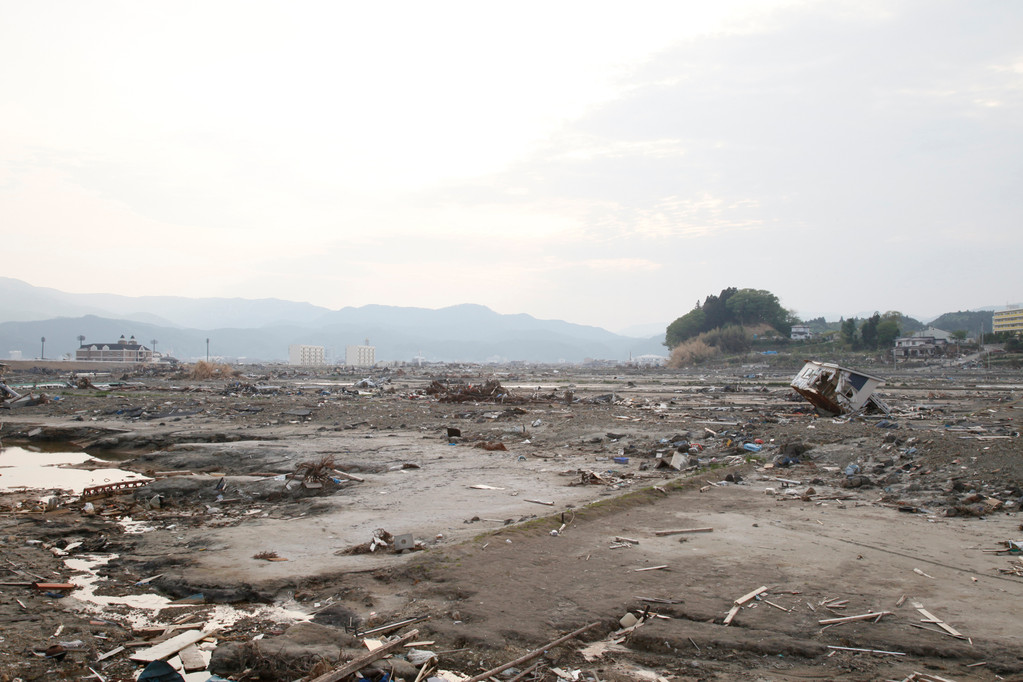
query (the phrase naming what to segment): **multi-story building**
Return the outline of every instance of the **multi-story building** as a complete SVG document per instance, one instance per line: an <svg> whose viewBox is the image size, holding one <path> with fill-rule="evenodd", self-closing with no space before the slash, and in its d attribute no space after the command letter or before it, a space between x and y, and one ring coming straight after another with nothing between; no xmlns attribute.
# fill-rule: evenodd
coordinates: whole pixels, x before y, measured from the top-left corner
<svg viewBox="0 0 1023 682"><path fill-rule="evenodd" d="M905 337L900 337L895 340L894 353L896 357L905 358L924 358L944 355L949 351L951 336L949 332L931 327L924 330L915 332Z"/></svg>
<svg viewBox="0 0 1023 682"><path fill-rule="evenodd" d="M791 329L790 338L793 340L810 340L812 337L812 333L808 325L792 325Z"/></svg>
<svg viewBox="0 0 1023 682"><path fill-rule="evenodd" d="M1001 332L1010 332L1015 334L1019 334L1023 333L1023 308L1016 306L1010 306L1003 310L993 312L993 320L992 331L996 333Z"/></svg>
<svg viewBox="0 0 1023 682"><path fill-rule="evenodd" d="M362 367L371 367L376 364L375 357L375 347L368 345L368 340L366 345L346 345L345 366Z"/></svg>
<svg viewBox="0 0 1023 682"><path fill-rule="evenodd" d="M153 361L153 351L138 343L133 335L128 340L122 335L116 343L91 344L87 345L83 344L80 348L76 350L75 360L82 361L141 363Z"/></svg>
<svg viewBox="0 0 1023 682"><path fill-rule="evenodd" d="M294 344L289 346L289 365L321 365L325 364L325 350L324 346L303 345Z"/></svg>

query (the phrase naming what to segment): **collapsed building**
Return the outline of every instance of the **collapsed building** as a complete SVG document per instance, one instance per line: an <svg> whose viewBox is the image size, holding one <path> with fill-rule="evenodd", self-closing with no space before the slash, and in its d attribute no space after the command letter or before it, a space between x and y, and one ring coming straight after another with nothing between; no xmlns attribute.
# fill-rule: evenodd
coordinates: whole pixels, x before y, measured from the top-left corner
<svg viewBox="0 0 1023 682"><path fill-rule="evenodd" d="M885 383L883 379L831 363L825 363L817 361L808 361L790 384L793 389L811 403L821 413L828 416L836 416L874 409L889 413L888 408L879 398L873 395L874 390Z"/></svg>

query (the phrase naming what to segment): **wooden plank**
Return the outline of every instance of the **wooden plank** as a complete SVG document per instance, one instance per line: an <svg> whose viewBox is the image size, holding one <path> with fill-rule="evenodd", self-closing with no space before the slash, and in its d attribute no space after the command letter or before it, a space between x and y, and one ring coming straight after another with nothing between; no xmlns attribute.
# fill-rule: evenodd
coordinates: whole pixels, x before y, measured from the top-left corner
<svg viewBox="0 0 1023 682"><path fill-rule="evenodd" d="M32 585L37 589L51 591L61 591L77 589L77 585L70 583L59 583L37 582Z"/></svg>
<svg viewBox="0 0 1023 682"><path fill-rule="evenodd" d="M642 568L634 569L635 572L642 572L647 571L660 570L668 568L668 565L657 565L659 566L646 567Z"/></svg>
<svg viewBox="0 0 1023 682"><path fill-rule="evenodd" d="M315 678L309 682L336 682L385 656L395 650L403 647L405 643L413 640L419 633L418 629L414 629L403 636L339 667Z"/></svg>
<svg viewBox="0 0 1023 682"><path fill-rule="evenodd" d="M851 622L857 621L878 619L879 618L886 615L893 615L893 612L885 611L873 612L852 616L819 620L819 625L828 625Z"/></svg>
<svg viewBox="0 0 1023 682"><path fill-rule="evenodd" d="M545 501L534 499L524 499L525 502L528 502L548 506L554 506L554 502Z"/></svg>
<svg viewBox="0 0 1023 682"><path fill-rule="evenodd" d="M764 599L763 602L777 609L787 612L791 612L791 609L788 609L768 600Z"/></svg>
<svg viewBox="0 0 1023 682"><path fill-rule="evenodd" d="M177 653L184 648L197 642L208 636L208 632L201 630L193 630L184 632L156 645L134 653L130 659L134 661L148 663L157 660L163 660Z"/></svg>
<svg viewBox="0 0 1023 682"><path fill-rule="evenodd" d="M559 638L514 660L463 681L464 682L480 682L509 668L518 666L542 655L548 650L584 632L600 625L600 622L594 622ZM312 682L320 682L318 679Z"/></svg>
<svg viewBox="0 0 1023 682"><path fill-rule="evenodd" d="M765 586L761 586L755 590L745 595L734 601L734 605L740 606L752 600L756 597L765 592L769 589Z"/></svg>
<svg viewBox="0 0 1023 682"><path fill-rule="evenodd" d="M712 527L705 527L703 528L697 528L679 529L655 531L655 536L667 536L679 534L698 533L705 533L714 531Z"/></svg>
<svg viewBox="0 0 1023 682"><path fill-rule="evenodd" d="M723 625L728 626L741 609L741 606L737 605L733 605L729 611L724 618Z"/></svg>
<svg viewBox="0 0 1023 682"><path fill-rule="evenodd" d="M184 670L188 673L206 670L207 666L203 655L195 644L191 644L182 649L177 653L180 659Z"/></svg>
<svg viewBox="0 0 1023 682"><path fill-rule="evenodd" d="M364 482L365 480L364 478L345 472L335 469L334 468L333 472L338 475L349 480L360 482Z"/></svg>
<svg viewBox="0 0 1023 682"><path fill-rule="evenodd" d="M100 655L95 659L97 663L101 662L126 650L124 646L119 646L107 652Z"/></svg>
<svg viewBox="0 0 1023 682"><path fill-rule="evenodd" d="M966 637L960 633L954 628L932 614L922 607L916 606L918 612L931 622L937 625L951 635L955 637L966 639Z"/></svg>
<svg viewBox="0 0 1023 682"><path fill-rule="evenodd" d="M859 648L848 647L828 645L828 648L833 650L846 651L871 653L898 656L905 656L905 652L900 652L880 650Z"/></svg>

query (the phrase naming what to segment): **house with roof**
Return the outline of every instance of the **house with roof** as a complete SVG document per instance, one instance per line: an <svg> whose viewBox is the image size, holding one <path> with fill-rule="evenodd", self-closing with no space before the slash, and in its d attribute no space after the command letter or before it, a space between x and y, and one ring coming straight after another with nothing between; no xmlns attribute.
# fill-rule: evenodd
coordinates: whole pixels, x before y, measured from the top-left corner
<svg viewBox="0 0 1023 682"><path fill-rule="evenodd" d="M905 337L900 337L895 340L894 356L898 358L925 358L945 355L952 339L951 333L932 327L927 328Z"/></svg>
<svg viewBox="0 0 1023 682"><path fill-rule="evenodd" d="M103 343L83 344L76 350L75 359L81 361L131 363L144 363L153 361L153 351L137 342L134 336L126 340L123 334L116 343Z"/></svg>

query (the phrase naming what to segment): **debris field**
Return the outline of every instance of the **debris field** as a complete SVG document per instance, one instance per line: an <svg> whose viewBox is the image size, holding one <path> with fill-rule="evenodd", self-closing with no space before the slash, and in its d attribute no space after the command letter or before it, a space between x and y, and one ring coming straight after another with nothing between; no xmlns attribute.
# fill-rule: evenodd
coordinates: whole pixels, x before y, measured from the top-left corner
<svg viewBox="0 0 1023 682"><path fill-rule="evenodd" d="M8 406L0 412L0 439L7 450L86 452L96 458L74 468L119 468L133 477L82 488L5 488L0 450L0 680L100 679L204 680L541 680L974 680L1023 679L1023 516L1023 458L1018 423L1023 384L1018 373L858 370L874 394L853 396L855 409L819 412L801 393L823 387L820 367L844 394L842 367L819 365L795 391L796 369L612 370L454 366L379 371L372 376L260 368L199 379L183 374L126 373L119 379L7 371Z"/></svg>

